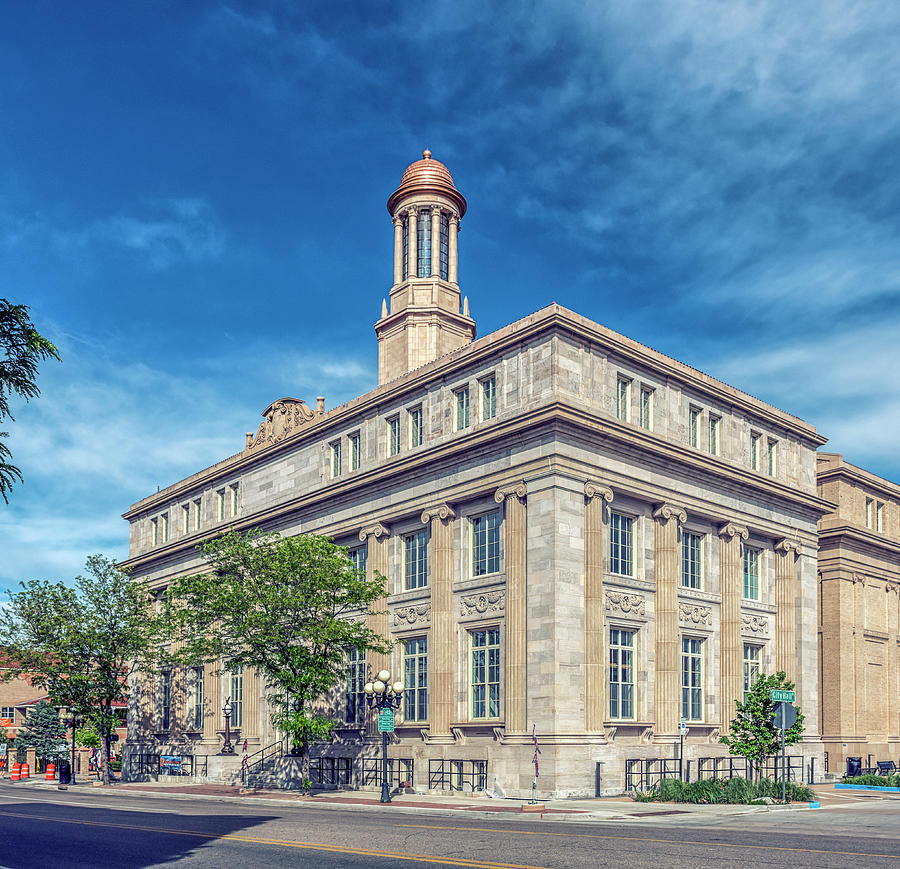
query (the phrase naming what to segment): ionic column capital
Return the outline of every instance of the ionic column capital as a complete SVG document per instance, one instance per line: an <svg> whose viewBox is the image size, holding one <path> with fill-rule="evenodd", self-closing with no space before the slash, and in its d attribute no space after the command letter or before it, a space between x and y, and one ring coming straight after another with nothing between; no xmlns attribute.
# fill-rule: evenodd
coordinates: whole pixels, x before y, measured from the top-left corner
<svg viewBox="0 0 900 869"><path fill-rule="evenodd" d="M509 498L516 498L524 500L527 493L527 488L525 482L523 481L506 485L497 489L494 495L494 499L496 503L500 504Z"/></svg>
<svg viewBox="0 0 900 869"><path fill-rule="evenodd" d="M611 503L614 497L613 490L609 487L601 483L594 481L586 481L584 485L584 492L585 496L589 501L598 497L607 503Z"/></svg>
<svg viewBox="0 0 900 869"><path fill-rule="evenodd" d="M851 581L855 584L860 584L864 587L866 584L866 578L864 574L856 573L851 574Z"/></svg>
<svg viewBox="0 0 900 869"><path fill-rule="evenodd" d="M726 540L730 540L737 536L743 540L747 540L749 536L749 531L747 527L735 523L729 522L719 527L718 531L718 535Z"/></svg>
<svg viewBox="0 0 900 869"><path fill-rule="evenodd" d="M446 522L456 518L456 511L447 503L440 504L428 507L423 511L420 518L423 524L428 524L432 519L436 518Z"/></svg>
<svg viewBox="0 0 900 869"><path fill-rule="evenodd" d="M687 521L687 514L683 507L668 503L657 504L652 513L652 517L658 521L662 521L667 522L673 518L683 523Z"/></svg>
<svg viewBox="0 0 900 869"><path fill-rule="evenodd" d="M371 526L362 528L359 533L359 540L365 543L369 537L373 537L377 540L390 537L390 529L382 523L378 522Z"/></svg>
<svg viewBox="0 0 900 869"><path fill-rule="evenodd" d="M784 556L788 556L792 553L796 556L800 554L801 548L799 541L786 538L783 538L775 543L774 547L774 551Z"/></svg>

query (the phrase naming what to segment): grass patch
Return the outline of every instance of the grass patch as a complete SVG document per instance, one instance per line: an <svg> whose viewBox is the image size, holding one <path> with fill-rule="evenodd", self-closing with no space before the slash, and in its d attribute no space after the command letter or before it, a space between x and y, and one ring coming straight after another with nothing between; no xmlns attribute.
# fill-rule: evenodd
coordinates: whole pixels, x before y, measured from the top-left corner
<svg viewBox="0 0 900 869"><path fill-rule="evenodd" d="M675 779L665 779L659 784L648 791L632 793L633 798L640 802L668 802L702 804L757 804L760 799L767 797L781 801L781 783L768 779L762 779L757 782L742 778L702 780L688 783ZM785 788L787 801L809 802L815 798L811 789L793 782L787 782Z"/></svg>

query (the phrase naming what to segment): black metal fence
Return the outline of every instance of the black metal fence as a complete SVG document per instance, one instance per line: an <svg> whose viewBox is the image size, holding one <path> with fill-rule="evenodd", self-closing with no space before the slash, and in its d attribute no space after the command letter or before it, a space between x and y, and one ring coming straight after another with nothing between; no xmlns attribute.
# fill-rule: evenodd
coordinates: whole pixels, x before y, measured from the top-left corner
<svg viewBox="0 0 900 869"><path fill-rule="evenodd" d="M725 780L737 777L751 779L760 777L780 780L782 775L782 759L780 755L766 759L758 768L746 758L730 756L713 756L681 761L677 758L649 758L629 759L625 760L625 790L648 790L659 785L662 780L668 778L681 778L685 781L718 779ZM803 756L786 756L784 763L788 781L804 781L805 761ZM810 759L808 767L808 782L812 785L814 777L814 759Z"/></svg>
<svg viewBox="0 0 900 869"><path fill-rule="evenodd" d="M166 755L147 753L136 753L131 756L129 767L129 776L147 776L156 778L160 776L187 777L205 777L208 772L208 756L178 755Z"/></svg>
<svg viewBox="0 0 900 869"><path fill-rule="evenodd" d="M678 758L639 758L637 759L625 759L625 790L648 790L659 785L662 780L668 778L678 779L681 774L681 764Z"/></svg>
<svg viewBox="0 0 900 869"><path fill-rule="evenodd" d="M352 774L351 757L315 757L310 759L310 778L316 785L347 786L351 784Z"/></svg>
<svg viewBox="0 0 900 869"><path fill-rule="evenodd" d="M412 783L414 779L414 760L407 758L388 758L388 784L393 787L398 787L407 782ZM382 781L382 759L374 758L361 758L361 771L360 786L375 785L381 786Z"/></svg>
<svg viewBox="0 0 900 869"><path fill-rule="evenodd" d="M461 760L429 759L428 789L439 789L464 792L468 788L471 792L487 790L488 767L488 760Z"/></svg>

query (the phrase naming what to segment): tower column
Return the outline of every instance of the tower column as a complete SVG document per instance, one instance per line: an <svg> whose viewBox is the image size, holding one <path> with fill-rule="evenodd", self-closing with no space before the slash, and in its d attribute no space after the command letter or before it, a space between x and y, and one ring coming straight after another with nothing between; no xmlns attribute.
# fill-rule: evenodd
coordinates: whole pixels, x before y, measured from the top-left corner
<svg viewBox="0 0 900 869"><path fill-rule="evenodd" d="M408 250L409 264L408 277L413 278L418 276L417 236L417 228L418 216L415 208L410 208L408 212Z"/></svg>
<svg viewBox="0 0 900 869"><path fill-rule="evenodd" d="M608 487L590 481L585 483L585 631L585 730L590 733L601 732L606 714L606 694L605 627L603 593L604 541L603 524L604 504L612 501L614 492Z"/></svg>
<svg viewBox="0 0 900 869"><path fill-rule="evenodd" d="M394 230L394 267L393 282L395 286L402 281L402 215L398 214L393 218Z"/></svg>
<svg viewBox="0 0 900 869"><path fill-rule="evenodd" d="M451 215L449 221L449 235L448 242L449 246L448 257L448 278L449 282L454 284L458 283L457 270L458 258L457 253L457 249L459 225L459 220L455 215Z"/></svg>
<svg viewBox="0 0 900 869"><path fill-rule="evenodd" d="M776 671L783 671L789 680L796 683L797 675L797 650L795 636L796 562L800 544L784 538L775 544L775 596L776 608L775 623Z"/></svg>
<svg viewBox="0 0 900 869"><path fill-rule="evenodd" d="M439 205L433 205L431 211L431 277L440 277L440 225L441 209Z"/></svg>
<svg viewBox="0 0 900 869"><path fill-rule="evenodd" d="M750 536L747 527L728 522L719 529L720 545L720 586L721 596L720 657L720 702L721 732L727 732L736 712L735 700L742 696L743 679L742 666L741 619L742 576L741 572L742 542Z"/></svg>

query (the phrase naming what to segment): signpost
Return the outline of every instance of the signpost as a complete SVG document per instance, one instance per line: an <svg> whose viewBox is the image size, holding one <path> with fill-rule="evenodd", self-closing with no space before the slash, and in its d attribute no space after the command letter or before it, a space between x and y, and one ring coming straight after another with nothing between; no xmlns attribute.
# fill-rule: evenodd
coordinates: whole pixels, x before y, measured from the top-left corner
<svg viewBox="0 0 900 869"><path fill-rule="evenodd" d="M781 768L782 790L782 802L786 802L786 778L785 733L797 720L797 711L793 704L795 700L795 690L771 689L771 700L776 704L774 712L774 724L781 734Z"/></svg>
<svg viewBox="0 0 900 869"><path fill-rule="evenodd" d="M682 781L684 780L683 769L683 760L684 738L687 728L686 723L686 718L682 717L680 720L680 742L679 765L679 777Z"/></svg>
<svg viewBox="0 0 900 869"><path fill-rule="evenodd" d="M390 733L395 731L395 717L393 708L383 708L378 711L378 733Z"/></svg>

